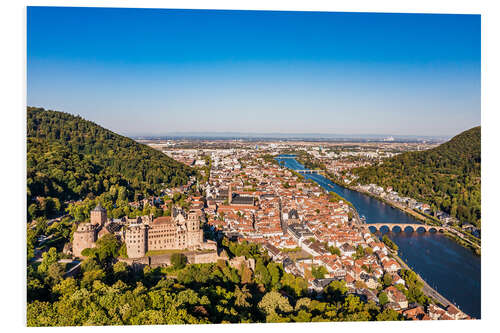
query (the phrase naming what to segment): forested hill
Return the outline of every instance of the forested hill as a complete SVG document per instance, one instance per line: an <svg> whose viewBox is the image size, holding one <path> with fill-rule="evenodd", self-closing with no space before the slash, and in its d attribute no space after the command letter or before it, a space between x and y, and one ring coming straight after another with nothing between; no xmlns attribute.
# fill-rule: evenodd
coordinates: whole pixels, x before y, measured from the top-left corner
<svg viewBox="0 0 500 333"><path fill-rule="evenodd" d="M403 153L385 161L376 166L355 169L353 172L360 177L358 181L363 184L375 183L385 188L391 186L402 195L411 197L417 200L429 203L433 209L440 209L456 217L462 222L470 222L480 227L481 211L481 127L475 127L454 137L449 141L435 148L425 151Z"/></svg>
<svg viewBox="0 0 500 333"><path fill-rule="evenodd" d="M82 199L89 195L96 196L113 189L120 188L123 195L132 200L143 194L158 193L161 188L186 184L190 175L194 175L194 170L145 145L140 144L129 138L121 136L80 117L61 112L45 110L41 108L27 107L27 177L28 219L40 216L47 216L62 209L64 201Z"/></svg>

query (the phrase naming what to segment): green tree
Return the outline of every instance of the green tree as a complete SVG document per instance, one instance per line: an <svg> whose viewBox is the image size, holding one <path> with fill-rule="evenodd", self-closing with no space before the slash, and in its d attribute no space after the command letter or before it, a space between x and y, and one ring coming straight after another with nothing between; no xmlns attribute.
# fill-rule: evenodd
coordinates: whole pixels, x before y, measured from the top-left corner
<svg viewBox="0 0 500 333"><path fill-rule="evenodd" d="M398 247L392 240L391 241L387 235L384 235L382 239L383 242L391 249L395 251L398 251Z"/></svg>
<svg viewBox="0 0 500 333"><path fill-rule="evenodd" d="M387 294L385 292L381 292L378 296L380 305L383 306L388 303L389 303L389 299Z"/></svg>
<svg viewBox="0 0 500 333"><path fill-rule="evenodd" d="M475 127L458 135L437 147L423 151L406 152L385 160L381 163L367 167L357 168L350 171L358 177L357 181L361 184L375 183L384 187L392 186L401 196L407 196L429 204L433 210L441 209L462 221L467 221L479 226L481 215L481 127Z"/></svg>
<svg viewBox="0 0 500 333"><path fill-rule="evenodd" d="M328 272L324 266L313 266L311 270L311 273L314 278L319 279L323 279Z"/></svg>
<svg viewBox="0 0 500 333"><path fill-rule="evenodd" d="M383 276L383 281L384 287L386 287L391 286L393 281L393 278L389 273L385 273Z"/></svg>
<svg viewBox="0 0 500 333"><path fill-rule="evenodd" d="M187 183L189 177L195 175L195 170L172 159L161 152L114 133L80 117L61 112L47 111L41 108L27 107L27 184L28 220L46 217L62 212L65 208L63 202L85 198L93 198L109 192L109 200L116 200L116 205L123 206L129 199L137 198L143 194L152 195L159 195L164 188L177 186ZM77 204L68 208L71 214L80 222L89 217Z"/></svg>
<svg viewBox="0 0 500 333"><path fill-rule="evenodd" d="M58 256L56 248L52 247L50 249L42 254L42 261L38 268L38 272L42 274L43 275L47 273L49 268L52 264L56 264L58 260Z"/></svg>
<svg viewBox="0 0 500 333"><path fill-rule="evenodd" d="M252 296L248 289L246 285L240 289L238 285L237 287L236 285L234 294L235 300L234 304L239 307L244 308L249 308L251 305L248 301Z"/></svg>
<svg viewBox="0 0 500 333"><path fill-rule="evenodd" d="M271 262L267 264L267 269L269 273L271 279L270 284L273 289L275 288L279 288L280 286L280 281L282 273L282 272L279 265L275 263Z"/></svg>
<svg viewBox="0 0 500 333"><path fill-rule="evenodd" d="M328 251L332 254L334 254L340 256L341 254L340 249L334 246L330 246L326 248L328 249Z"/></svg>
<svg viewBox="0 0 500 333"><path fill-rule="evenodd" d="M63 280L53 287L52 290L54 293L62 296L67 295L71 295L75 293L78 289L78 287L77 283L75 279L70 277Z"/></svg>
<svg viewBox="0 0 500 333"><path fill-rule="evenodd" d="M124 258L128 258L126 243L122 243L119 249L118 253L119 257Z"/></svg>
<svg viewBox="0 0 500 333"><path fill-rule="evenodd" d="M170 259L171 261L172 266L173 264L174 269L180 269L184 268L187 262L187 258L184 254L180 253L175 253L173 254L172 254Z"/></svg>
<svg viewBox="0 0 500 333"><path fill-rule="evenodd" d="M95 281L99 280L103 280L105 277L105 272L101 269L97 269L99 270L93 270L84 272L83 277L81 281L81 287L84 288L90 288L94 282Z"/></svg>
<svg viewBox="0 0 500 333"><path fill-rule="evenodd" d="M336 280L337 281L333 281L326 287L325 288L325 294L327 298L335 302L340 301L344 298L347 293L348 289L346 285L345 281L341 280L340 281Z"/></svg>
<svg viewBox="0 0 500 333"><path fill-rule="evenodd" d="M403 320L403 316L401 314L394 310L389 308L385 309L385 310L376 316L377 321L392 321Z"/></svg>
<svg viewBox="0 0 500 333"><path fill-rule="evenodd" d="M56 262L51 264L50 264L47 271L47 278L50 284L54 285L60 281L61 281L64 273L64 271L63 266Z"/></svg>
<svg viewBox="0 0 500 333"><path fill-rule="evenodd" d="M118 262L113 265L113 272L115 279L120 280L127 280L129 272L129 268L127 264L124 262Z"/></svg>
<svg viewBox="0 0 500 333"><path fill-rule="evenodd" d="M111 234L106 234L97 240L95 249L94 250L97 257L101 262L105 261L112 258L116 258L121 245L120 242L115 235Z"/></svg>
<svg viewBox="0 0 500 333"><path fill-rule="evenodd" d="M264 285L264 286L268 286L271 282L272 280L271 275L270 275L268 270L261 259L258 259L256 263L255 270L255 279L257 283L260 283Z"/></svg>
<svg viewBox="0 0 500 333"><path fill-rule="evenodd" d="M268 316L279 313L285 314L291 312L293 309L289 302L287 298L286 298L276 291L271 291L266 293L262 299L258 304L258 308L265 314Z"/></svg>

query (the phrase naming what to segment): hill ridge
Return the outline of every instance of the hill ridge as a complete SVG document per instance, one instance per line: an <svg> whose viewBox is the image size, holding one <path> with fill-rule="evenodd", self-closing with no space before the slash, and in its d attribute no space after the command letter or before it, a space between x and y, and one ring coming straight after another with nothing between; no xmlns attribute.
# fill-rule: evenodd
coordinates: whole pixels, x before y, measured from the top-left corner
<svg viewBox="0 0 500 333"><path fill-rule="evenodd" d="M410 197L431 204L434 209L440 209L457 218L462 222L470 222L480 227L481 213L481 127L477 126L463 132L437 147L425 151L407 152L386 160L377 165L368 167L354 169L353 173L359 176L358 182L363 184L374 183L384 187L390 186L401 195Z"/></svg>
<svg viewBox="0 0 500 333"><path fill-rule="evenodd" d="M194 170L172 159L161 152L105 128L81 117L58 111L46 110L42 108L27 107L27 175L28 219L39 216L46 216L61 209L64 201L83 199L89 195L97 196L109 190L114 185L126 188L126 197L131 200L147 194L158 194L163 187L177 186L186 183L191 175L195 174ZM47 202L52 206L47 208Z"/></svg>

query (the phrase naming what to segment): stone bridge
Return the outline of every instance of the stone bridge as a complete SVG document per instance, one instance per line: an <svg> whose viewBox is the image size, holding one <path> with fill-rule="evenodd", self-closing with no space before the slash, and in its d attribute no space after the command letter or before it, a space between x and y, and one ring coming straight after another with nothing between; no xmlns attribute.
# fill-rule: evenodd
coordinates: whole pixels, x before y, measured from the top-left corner
<svg viewBox="0 0 500 333"><path fill-rule="evenodd" d="M293 170L301 174L316 174L325 175L325 172L321 170L315 170L306 169L302 170Z"/></svg>
<svg viewBox="0 0 500 333"><path fill-rule="evenodd" d="M391 231L393 231L395 227L399 227L403 232L406 228L410 228L414 231L418 231L420 229L422 229L428 232L434 229L437 232L442 232L446 229L444 227L428 225L423 224L401 223L368 223L364 225L369 228L369 227L373 227L378 231L380 231L382 227L386 227Z"/></svg>

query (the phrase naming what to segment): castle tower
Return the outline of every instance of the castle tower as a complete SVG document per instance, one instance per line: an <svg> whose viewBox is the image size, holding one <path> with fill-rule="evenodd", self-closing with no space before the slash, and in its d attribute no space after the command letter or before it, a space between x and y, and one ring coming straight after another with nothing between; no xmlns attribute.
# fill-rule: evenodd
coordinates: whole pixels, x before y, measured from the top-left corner
<svg viewBox="0 0 500 333"><path fill-rule="evenodd" d="M203 241L203 230L200 229L199 225L200 221L199 217L197 213L191 210L188 215L186 222L187 232L186 238L187 244L189 248L195 248L200 246Z"/></svg>
<svg viewBox="0 0 500 333"><path fill-rule="evenodd" d="M91 211L90 215L90 220L92 225L100 226L104 226L107 220L107 214L106 209L101 206L99 202L98 205Z"/></svg>
<svg viewBox="0 0 500 333"><path fill-rule="evenodd" d="M125 232L125 241L127 249L127 254L129 258L139 258L144 257L147 251L147 227L143 224L133 224L128 227Z"/></svg>
<svg viewBox="0 0 500 333"><path fill-rule="evenodd" d="M232 202L233 195L232 190L232 184L229 184L228 193L228 203L231 204Z"/></svg>
<svg viewBox="0 0 500 333"><path fill-rule="evenodd" d="M188 231L198 231L199 229L199 219L197 214L195 213L197 212L189 212L187 222L187 227Z"/></svg>
<svg viewBox="0 0 500 333"><path fill-rule="evenodd" d="M72 249L73 255L77 257L81 257L81 252L87 248L91 248L95 247L95 242L97 237L97 233L96 226L90 223L80 223L75 231L73 236Z"/></svg>

